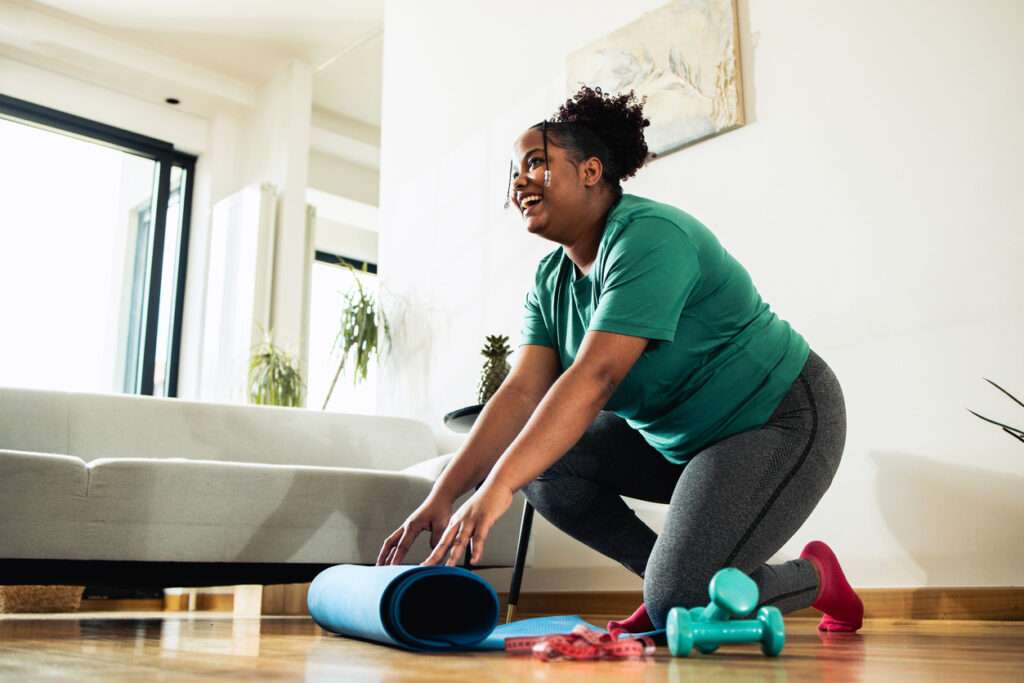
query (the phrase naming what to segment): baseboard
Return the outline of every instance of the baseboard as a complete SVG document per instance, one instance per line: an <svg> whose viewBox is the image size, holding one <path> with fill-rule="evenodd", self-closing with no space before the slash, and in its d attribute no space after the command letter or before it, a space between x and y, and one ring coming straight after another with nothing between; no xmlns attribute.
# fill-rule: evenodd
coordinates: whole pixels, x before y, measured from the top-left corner
<svg viewBox="0 0 1024 683"><path fill-rule="evenodd" d="M126 598L110 599L102 598L82 599L79 612L147 612L152 611L185 612L189 611L189 595L185 594L166 595L162 598ZM233 595L229 593L208 593L196 592L194 611L232 612L233 608Z"/></svg>
<svg viewBox="0 0 1024 683"><path fill-rule="evenodd" d="M140 612L147 611L186 612L190 611L209 612L234 612L235 596L232 592L205 592L201 589L196 589L192 597L187 593L166 594L162 599L88 599L82 600L80 611ZM305 601L309 583L301 584L279 584L263 586L262 595L262 615L297 615L306 614ZM190 598L193 603L190 610Z"/></svg>
<svg viewBox="0 0 1024 683"><path fill-rule="evenodd" d="M924 587L920 588L871 588L857 589L864 603L865 618L1024 621L1024 587ZM640 591L616 591L612 592L547 592L521 593L516 610L516 618L562 614L594 615L621 618L629 616L644 599ZM789 617L815 617L821 613L809 608L790 613ZM502 615L507 612L507 593L499 593Z"/></svg>
<svg viewBox="0 0 1024 683"><path fill-rule="evenodd" d="M125 612L160 611L166 609L166 601L159 598L88 598L81 601L79 612Z"/></svg>
<svg viewBox="0 0 1024 683"><path fill-rule="evenodd" d="M199 590L195 593L194 604L194 611L206 611L229 612L233 611L234 599L233 594L224 592L206 593ZM186 594L172 594L164 596L162 609L166 611L181 612L189 611L189 604L190 596Z"/></svg>
<svg viewBox="0 0 1024 683"><path fill-rule="evenodd" d="M126 587L161 588L170 586L183 587L202 587L247 584L279 584L310 581L331 564L301 563L179 562L143 561L72 560L5 558L0 557L0 585L116 585Z"/></svg>
<svg viewBox="0 0 1024 683"><path fill-rule="evenodd" d="M308 615L307 598L310 583L305 583L288 584L264 586L261 598L261 615Z"/></svg>
<svg viewBox="0 0 1024 683"><path fill-rule="evenodd" d="M867 588L857 590L865 603L865 618L1024 621L1024 587L928 587L924 588ZM642 593L635 591L581 592L521 592L516 611L516 619L561 614L576 614L596 618L621 618L630 615L643 600ZM162 603L152 600L83 600L81 611L146 611L151 610L188 611L188 595L167 595ZM264 615L304 614L306 584L264 587L263 610ZM201 611L232 612L234 596L227 593L200 593L196 594L195 609ZM815 617L820 614L811 608L787 614L790 618ZM502 622L507 612L507 593L501 592L499 596Z"/></svg>

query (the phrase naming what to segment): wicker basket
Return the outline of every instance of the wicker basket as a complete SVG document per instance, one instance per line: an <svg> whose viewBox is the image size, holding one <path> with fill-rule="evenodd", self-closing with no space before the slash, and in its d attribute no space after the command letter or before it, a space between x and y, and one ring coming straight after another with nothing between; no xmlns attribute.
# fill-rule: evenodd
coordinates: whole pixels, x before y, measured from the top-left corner
<svg viewBox="0 0 1024 683"><path fill-rule="evenodd" d="M78 611L85 586L39 585L17 585L15 586L0 586L0 613L31 613L54 612L71 612Z"/></svg>

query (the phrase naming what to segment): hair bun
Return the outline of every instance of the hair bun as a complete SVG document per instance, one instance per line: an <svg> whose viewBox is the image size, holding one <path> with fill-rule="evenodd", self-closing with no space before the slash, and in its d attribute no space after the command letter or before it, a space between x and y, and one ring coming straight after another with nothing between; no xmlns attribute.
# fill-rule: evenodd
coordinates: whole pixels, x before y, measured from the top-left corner
<svg viewBox="0 0 1024 683"><path fill-rule="evenodd" d="M618 95L605 94L600 87L594 88L584 85L559 108L554 120L561 123L576 123L588 127L607 145L615 165L614 180L629 179L651 157L644 136L644 128L650 125L650 121L644 117L642 109L647 97L638 99L634 91Z"/></svg>

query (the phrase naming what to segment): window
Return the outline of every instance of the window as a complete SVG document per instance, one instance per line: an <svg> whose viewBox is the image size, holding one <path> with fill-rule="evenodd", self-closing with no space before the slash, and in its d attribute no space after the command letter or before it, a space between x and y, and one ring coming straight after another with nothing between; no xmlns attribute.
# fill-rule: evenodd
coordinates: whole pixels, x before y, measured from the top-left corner
<svg viewBox="0 0 1024 683"><path fill-rule="evenodd" d="M191 197L195 158L175 150L171 144L0 95L0 284L0 318L7 333L0 335L0 385L59 390L175 396Z"/></svg>
<svg viewBox="0 0 1024 683"><path fill-rule="evenodd" d="M377 298L377 265L367 263L367 273L361 272L363 262L318 251L312 269L310 304L309 357L306 408L321 409L338 367L341 354L334 349L334 342L338 334L346 293L357 289L351 271L338 262L343 260L349 263L358 271L356 275L365 290ZM376 381L379 373L376 360L372 355L366 378L353 386L354 378L350 355L345 368L334 387L327 410L347 413L376 414Z"/></svg>

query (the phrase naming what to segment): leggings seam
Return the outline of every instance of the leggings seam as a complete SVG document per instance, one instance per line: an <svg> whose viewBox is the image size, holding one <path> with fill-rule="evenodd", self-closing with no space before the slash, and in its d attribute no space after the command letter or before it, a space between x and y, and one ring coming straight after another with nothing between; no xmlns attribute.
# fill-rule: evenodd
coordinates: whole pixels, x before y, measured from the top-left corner
<svg viewBox="0 0 1024 683"><path fill-rule="evenodd" d="M806 445L799 459L783 480L776 488L757 516L748 528L722 566L730 566L756 528L767 514L772 505L803 464L808 456L815 439L818 423L817 407L808 383L803 376L797 377L804 385L812 410L812 429Z"/></svg>
<svg viewBox="0 0 1024 683"><path fill-rule="evenodd" d="M817 587L812 587L810 588L805 588L781 594L760 602L755 608L755 610L759 609L764 606L772 603L808 592L813 591L817 591Z"/></svg>

